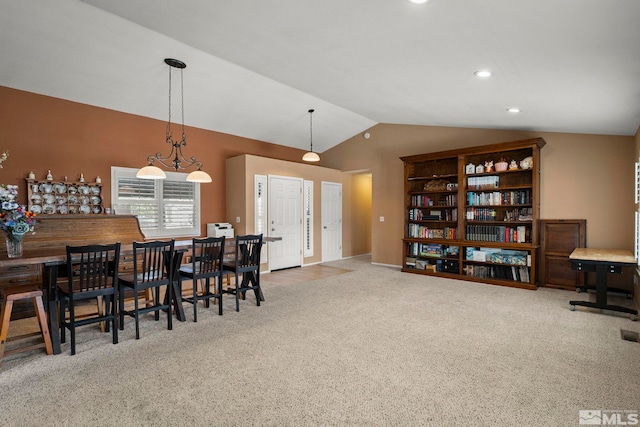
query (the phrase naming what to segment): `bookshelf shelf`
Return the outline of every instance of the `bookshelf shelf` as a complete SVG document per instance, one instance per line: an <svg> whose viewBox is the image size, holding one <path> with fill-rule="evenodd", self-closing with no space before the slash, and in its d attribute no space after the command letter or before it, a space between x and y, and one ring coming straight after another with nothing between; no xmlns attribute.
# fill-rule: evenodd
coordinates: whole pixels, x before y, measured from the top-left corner
<svg viewBox="0 0 640 427"><path fill-rule="evenodd" d="M406 178L410 181L425 180L431 180L449 178L457 178L457 174L440 174L442 175L422 176L415 176Z"/></svg>
<svg viewBox="0 0 640 427"><path fill-rule="evenodd" d="M442 152L403 157L405 173L405 235L403 241L403 271L534 290L537 286L538 223L540 208L540 150L546 143L541 137L527 140L516 141ZM495 171L484 167L505 160L519 166L516 170ZM521 163L532 166L523 169ZM475 173L482 168L485 172Z"/></svg>

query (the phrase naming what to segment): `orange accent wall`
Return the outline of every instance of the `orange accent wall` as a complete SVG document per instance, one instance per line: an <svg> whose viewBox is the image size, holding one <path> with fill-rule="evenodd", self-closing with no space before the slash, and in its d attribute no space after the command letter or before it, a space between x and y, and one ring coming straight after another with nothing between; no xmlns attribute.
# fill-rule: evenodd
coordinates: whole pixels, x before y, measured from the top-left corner
<svg viewBox="0 0 640 427"><path fill-rule="evenodd" d="M76 180L82 172L87 181L93 182L97 175L101 177L105 189L104 206L110 207L110 166L117 166L138 168L145 165L147 156L160 151L166 155L170 148L164 141L166 122L18 90L0 86L0 152L8 150L9 156L0 169L0 184L19 184L19 202L26 204L27 187L25 179L30 171L34 171L37 179L45 179L48 169L56 180ZM186 127L187 145L185 151L187 155L194 156L204 164L203 169L213 177L213 183L201 185L202 209L202 235L206 234L205 223L225 222L225 162L227 158L247 153L261 156L300 162L304 151L274 144L197 128Z"/></svg>

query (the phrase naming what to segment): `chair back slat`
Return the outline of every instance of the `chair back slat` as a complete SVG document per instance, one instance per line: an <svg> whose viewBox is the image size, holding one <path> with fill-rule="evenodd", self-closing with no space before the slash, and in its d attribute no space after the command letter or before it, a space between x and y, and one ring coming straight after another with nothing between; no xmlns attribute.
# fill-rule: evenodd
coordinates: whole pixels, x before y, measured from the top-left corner
<svg viewBox="0 0 640 427"><path fill-rule="evenodd" d="M112 287L116 284L119 263L120 243L109 245L66 246L67 262L68 292L71 293L84 292Z"/></svg>
<svg viewBox="0 0 640 427"><path fill-rule="evenodd" d="M262 234L258 235L252 235L238 236L236 239L236 268L241 271L241 270L254 269L259 268L260 264L260 259L262 244Z"/></svg>
<svg viewBox="0 0 640 427"><path fill-rule="evenodd" d="M223 263L225 243L225 236L220 237L212 237L201 239L194 238L192 241L193 257L193 273L202 276L221 272Z"/></svg>
<svg viewBox="0 0 640 427"><path fill-rule="evenodd" d="M171 276L171 261L174 254L174 240L167 241L133 242L134 279L137 283L141 284L153 282L160 282L163 284L169 283Z"/></svg>

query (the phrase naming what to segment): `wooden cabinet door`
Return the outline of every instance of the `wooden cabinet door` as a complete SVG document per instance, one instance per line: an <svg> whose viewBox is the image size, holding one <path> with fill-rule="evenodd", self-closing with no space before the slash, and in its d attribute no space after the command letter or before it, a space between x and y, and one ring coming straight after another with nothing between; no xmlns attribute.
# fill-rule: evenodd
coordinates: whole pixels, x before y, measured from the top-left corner
<svg viewBox="0 0 640 427"><path fill-rule="evenodd" d="M586 220L582 219L575 220L540 220L540 227L541 232L540 239L541 256L540 271L540 286L574 290L584 284L584 273L572 270L569 260L569 256L576 247L586 247Z"/></svg>

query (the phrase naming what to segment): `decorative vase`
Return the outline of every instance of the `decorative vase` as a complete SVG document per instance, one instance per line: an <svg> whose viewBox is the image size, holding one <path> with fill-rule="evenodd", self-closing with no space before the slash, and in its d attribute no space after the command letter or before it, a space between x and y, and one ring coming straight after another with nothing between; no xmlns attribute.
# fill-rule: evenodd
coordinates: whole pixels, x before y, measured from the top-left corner
<svg viewBox="0 0 640 427"><path fill-rule="evenodd" d="M508 167L508 163L505 161L500 161L496 163L495 166L496 171L506 171Z"/></svg>
<svg viewBox="0 0 640 427"><path fill-rule="evenodd" d="M7 254L8 258L14 258L21 257L23 253L23 245L22 247L23 240L23 235L17 235L14 234L10 235L5 235Z"/></svg>

